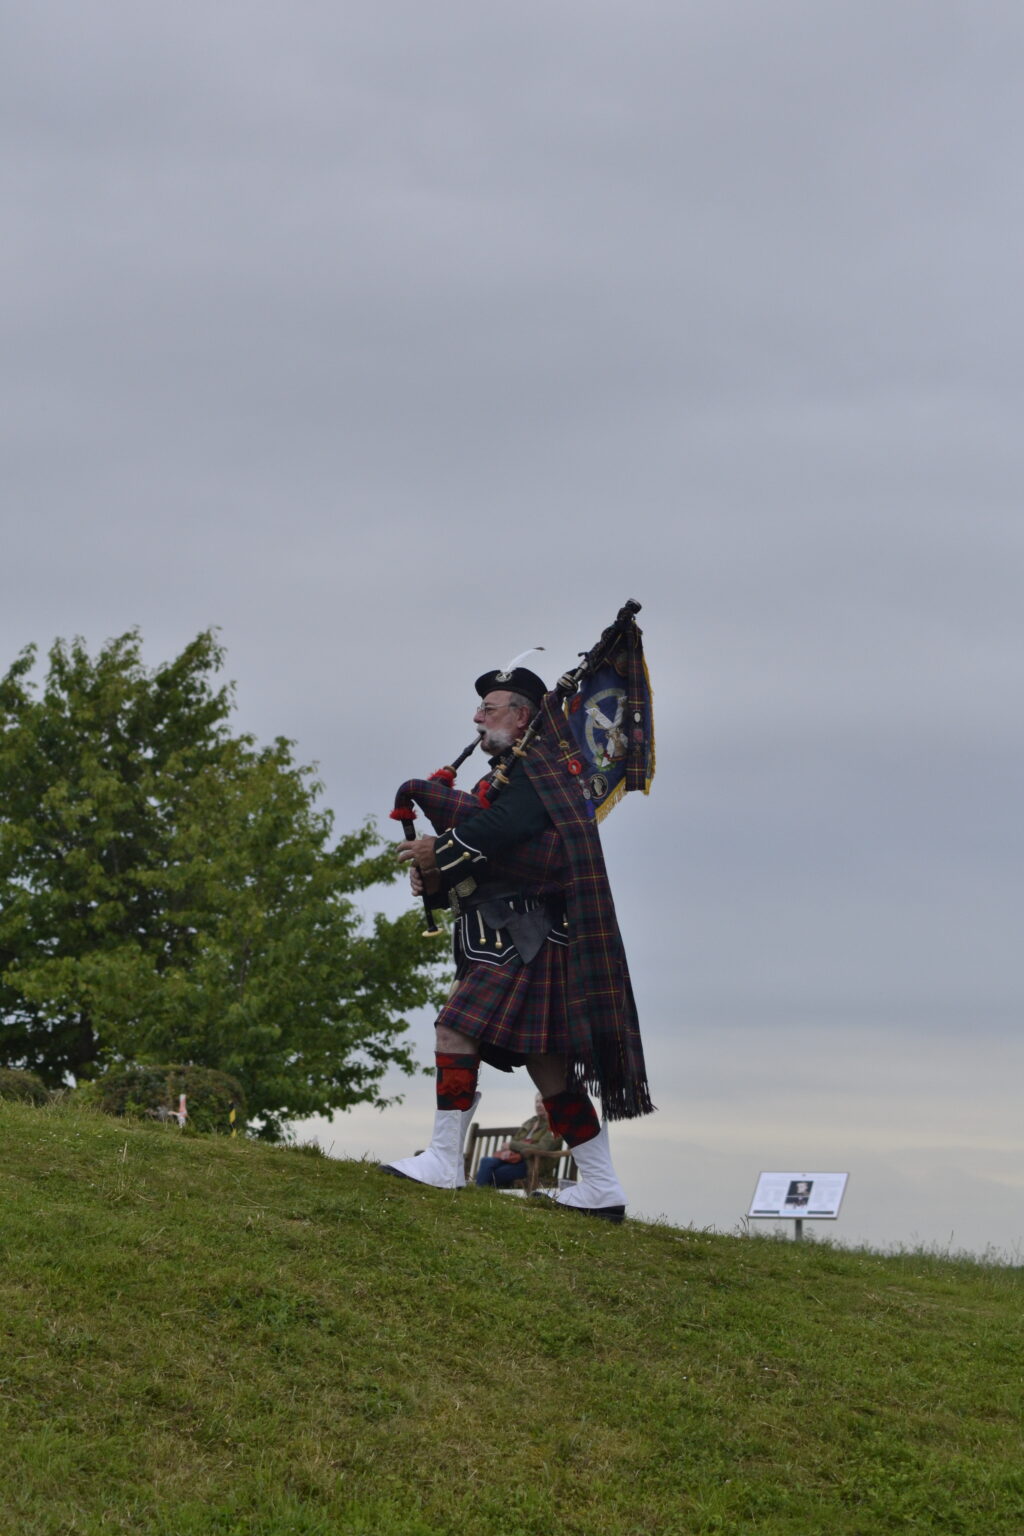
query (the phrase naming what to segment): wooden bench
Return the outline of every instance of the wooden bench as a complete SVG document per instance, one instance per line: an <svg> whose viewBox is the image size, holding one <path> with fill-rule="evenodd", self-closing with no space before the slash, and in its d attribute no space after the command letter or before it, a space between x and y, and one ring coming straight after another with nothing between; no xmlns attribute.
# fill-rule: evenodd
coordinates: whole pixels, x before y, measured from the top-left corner
<svg viewBox="0 0 1024 1536"><path fill-rule="evenodd" d="M554 1185L562 1177L575 1180L579 1175L570 1149L546 1152L540 1151L524 1155L522 1178L514 1182L524 1185L527 1195L543 1185ZM482 1158L496 1155L499 1149L514 1138L520 1126L483 1127L474 1120L466 1136L464 1159L466 1183L474 1183Z"/></svg>

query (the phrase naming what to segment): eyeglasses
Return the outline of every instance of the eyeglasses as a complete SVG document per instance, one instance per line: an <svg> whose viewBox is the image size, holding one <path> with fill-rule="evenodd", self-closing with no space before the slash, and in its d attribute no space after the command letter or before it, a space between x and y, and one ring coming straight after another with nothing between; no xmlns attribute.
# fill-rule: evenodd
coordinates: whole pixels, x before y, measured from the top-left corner
<svg viewBox="0 0 1024 1536"><path fill-rule="evenodd" d="M475 714L480 714L487 716L501 712L511 706L507 705L499 705L491 703L478 703L475 710Z"/></svg>

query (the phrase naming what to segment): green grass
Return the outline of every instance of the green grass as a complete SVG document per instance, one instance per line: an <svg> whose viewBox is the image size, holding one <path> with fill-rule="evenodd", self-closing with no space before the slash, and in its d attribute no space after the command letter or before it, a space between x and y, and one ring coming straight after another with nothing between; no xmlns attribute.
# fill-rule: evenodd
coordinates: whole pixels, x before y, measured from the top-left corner
<svg viewBox="0 0 1024 1536"><path fill-rule="evenodd" d="M1024 1533L1022 1282L1021 1270L917 1254L890 1256L627 1222L621 1229L487 1191L437 1192L381 1176L372 1166L122 1122L79 1111L0 1103L0 1532L28 1536L130 1532L168 1536L690 1536L870 1536L879 1532Z"/></svg>

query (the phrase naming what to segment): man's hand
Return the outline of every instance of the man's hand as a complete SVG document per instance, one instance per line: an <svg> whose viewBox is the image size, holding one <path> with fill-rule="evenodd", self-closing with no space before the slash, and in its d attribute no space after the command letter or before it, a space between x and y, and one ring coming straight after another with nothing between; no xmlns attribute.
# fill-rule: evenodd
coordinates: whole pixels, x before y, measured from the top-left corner
<svg viewBox="0 0 1024 1536"><path fill-rule="evenodd" d="M399 862L414 863L424 874L437 869L434 854L435 838L422 836L411 840L404 840L397 845L396 856Z"/></svg>
<svg viewBox="0 0 1024 1536"><path fill-rule="evenodd" d="M420 837L412 840L406 840L398 844L396 855L398 861L409 867L412 893L416 895L439 890L440 883L434 853L435 839L431 837Z"/></svg>
<svg viewBox="0 0 1024 1536"><path fill-rule="evenodd" d="M520 1154L512 1150L509 1146L505 1146L497 1151L496 1157L503 1161L511 1163L517 1163L523 1160Z"/></svg>

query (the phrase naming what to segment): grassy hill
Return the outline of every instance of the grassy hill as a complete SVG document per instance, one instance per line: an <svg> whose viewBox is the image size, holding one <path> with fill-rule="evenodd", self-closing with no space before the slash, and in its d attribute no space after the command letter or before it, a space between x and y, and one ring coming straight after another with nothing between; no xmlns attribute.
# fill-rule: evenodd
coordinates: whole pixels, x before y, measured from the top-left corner
<svg viewBox="0 0 1024 1536"><path fill-rule="evenodd" d="M0 1531L25 1536L130 1532L168 1536L635 1536L722 1533L726 1536L871 1536L877 1532L1024 1533L1022 1272L918 1255L894 1257L627 1222L621 1229L485 1191L442 1193L383 1177L367 1165L110 1120L94 1114L0 1103Z"/></svg>

